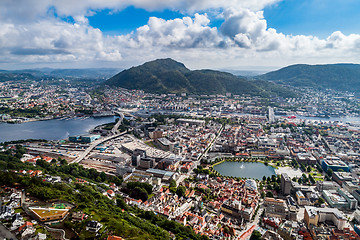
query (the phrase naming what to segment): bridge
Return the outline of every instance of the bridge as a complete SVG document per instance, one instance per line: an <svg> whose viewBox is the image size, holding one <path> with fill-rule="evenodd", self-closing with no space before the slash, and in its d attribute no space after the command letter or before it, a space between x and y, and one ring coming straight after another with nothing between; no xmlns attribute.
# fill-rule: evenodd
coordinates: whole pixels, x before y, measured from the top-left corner
<svg viewBox="0 0 360 240"><path fill-rule="evenodd" d="M131 110L127 109L123 109L119 108L115 111L113 112L116 114L117 114L121 112L122 113L127 116L135 118L137 117L132 114L130 113L133 113L137 111L139 109L133 109Z"/></svg>
<svg viewBox="0 0 360 240"><path fill-rule="evenodd" d="M111 131L112 134L116 134L118 130L118 129L121 124L123 120L125 115L131 117L136 118L136 116L132 115L130 112L125 110L120 109L116 111L114 111L114 114L119 116L120 117L116 124L114 126Z"/></svg>
<svg viewBox="0 0 360 240"><path fill-rule="evenodd" d="M118 114L120 118L119 119L114 126L111 131L112 135L116 134L118 131L119 126L121 125L124 118L124 114L121 112L114 112L117 116Z"/></svg>

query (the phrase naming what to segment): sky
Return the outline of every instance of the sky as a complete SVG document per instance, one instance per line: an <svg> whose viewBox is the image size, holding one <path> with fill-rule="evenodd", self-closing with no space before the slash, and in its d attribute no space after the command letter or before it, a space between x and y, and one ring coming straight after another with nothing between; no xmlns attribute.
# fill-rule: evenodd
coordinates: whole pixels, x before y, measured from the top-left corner
<svg viewBox="0 0 360 240"><path fill-rule="evenodd" d="M273 70L292 64L360 63L360 41L360 1L354 0L171 0L0 0L0 69L15 69L49 67L56 68L84 68L99 67L126 68L159 58L171 58L184 63L189 69L204 69L202 68L259 71Z"/></svg>

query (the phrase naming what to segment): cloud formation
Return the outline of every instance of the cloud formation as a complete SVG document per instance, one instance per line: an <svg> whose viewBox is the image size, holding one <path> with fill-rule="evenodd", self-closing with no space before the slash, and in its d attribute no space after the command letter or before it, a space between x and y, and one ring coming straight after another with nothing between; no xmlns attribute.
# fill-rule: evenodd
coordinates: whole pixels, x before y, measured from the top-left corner
<svg viewBox="0 0 360 240"><path fill-rule="evenodd" d="M118 11L130 6L140 8L151 11L169 9L177 11L193 13L197 11L202 11L210 9L243 8L253 10L260 10L267 6L282 0L79 0L77 1L71 0L3 0L0 3L0 17L4 19L14 19L18 21L29 21L37 19L39 17L43 17L54 11L60 16L85 16L90 14L94 11L105 9L110 9L114 11Z"/></svg>
<svg viewBox="0 0 360 240"><path fill-rule="evenodd" d="M220 67L243 65L266 65L270 63L280 65L298 62L319 63L325 60L332 62L357 61L357 57L360 49L360 35L356 34L345 35L339 31L333 33L325 39L320 39L316 36L294 35L287 35L277 32L274 28L269 28L261 10L267 5L276 3L280 0L131 0L118 1L112 0L88 0L84 1L56 0L39 0L35 1L21 0L1 0L0 5L0 61L6 68L6 64L19 62L28 63L84 63L88 62L99 63L105 66L113 61L113 66L136 64L159 57L172 57L185 62L194 67ZM186 17L167 20L151 16L147 24L126 35L107 36L100 30L90 26L87 17L96 11L107 8L117 11L130 5L149 10L174 9L188 13ZM224 21L219 28L211 27L211 19L205 12L210 9L216 9ZM66 22L63 17L73 17L74 22Z"/></svg>

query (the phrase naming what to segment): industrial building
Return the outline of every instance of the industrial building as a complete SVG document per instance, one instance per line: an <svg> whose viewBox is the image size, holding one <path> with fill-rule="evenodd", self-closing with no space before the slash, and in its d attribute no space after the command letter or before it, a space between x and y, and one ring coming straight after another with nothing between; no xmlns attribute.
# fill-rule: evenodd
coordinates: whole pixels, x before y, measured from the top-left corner
<svg viewBox="0 0 360 240"><path fill-rule="evenodd" d="M69 139L70 142L79 143L90 143L100 138L102 136L98 135L80 135L78 136L70 136Z"/></svg>
<svg viewBox="0 0 360 240"><path fill-rule="evenodd" d="M343 161L339 160L328 159L324 159L321 164L322 167L325 172L329 170L330 169L335 172L342 170L346 172L349 172L350 170L349 166L344 163Z"/></svg>
<svg viewBox="0 0 360 240"><path fill-rule="evenodd" d="M152 158L147 157L145 158L141 158L139 163L139 167L145 169L153 168L155 165L155 160Z"/></svg>
<svg viewBox="0 0 360 240"><path fill-rule="evenodd" d="M173 151L174 149L174 145L176 144L170 141L166 138L157 138L154 142L159 148L165 151Z"/></svg>
<svg viewBox="0 0 360 240"><path fill-rule="evenodd" d="M340 230L341 230L345 227L346 219L342 212L341 213L338 209L330 208L320 208L309 206L305 206L304 219L308 227L311 225L318 226L318 223L321 223L326 221L330 221Z"/></svg>
<svg viewBox="0 0 360 240"><path fill-rule="evenodd" d="M354 196L350 194L350 193L343 189L339 188L338 190L324 190L322 194L325 199L329 204L332 207L337 208L352 209L356 209L358 204L357 201Z"/></svg>
<svg viewBox="0 0 360 240"><path fill-rule="evenodd" d="M348 172L333 172L332 176L334 181L338 183L340 185L341 185L345 182L347 181L351 181L356 179L357 178L353 176L352 173Z"/></svg>
<svg viewBox="0 0 360 240"><path fill-rule="evenodd" d="M325 190L335 190L339 188L340 187L336 182L330 181L317 181L316 184L316 189L320 192L324 191Z"/></svg>

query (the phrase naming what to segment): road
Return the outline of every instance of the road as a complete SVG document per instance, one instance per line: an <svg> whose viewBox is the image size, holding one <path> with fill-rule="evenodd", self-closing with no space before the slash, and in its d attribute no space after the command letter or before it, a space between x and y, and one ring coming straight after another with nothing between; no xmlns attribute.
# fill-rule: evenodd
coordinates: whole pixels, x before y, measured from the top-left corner
<svg viewBox="0 0 360 240"><path fill-rule="evenodd" d="M124 114L121 112L114 112L120 116L119 120L118 120L112 129L111 132L113 135L117 133L118 131L119 126L121 125L124 118Z"/></svg>
<svg viewBox="0 0 360 240"><path fill-rule="evenodd" d="M260 207L258 211L257 215L256 215L254 220L247 223L244 229L244 230L241 231L239 235L240 236L250 229L253 225L258 226L259 220L260 222L260 217L262 213L264 210L261 204Z"/></svg>
<svg viewBox="0 0 360 240"><path fill-rule="evenodd" d="M71 163L78 163L84 159L96 146L105 142L123 135L127 133L127 131L124 131L124 132L110 136L103 138L101 138L97 140L92 143L91 144L84 152L80 154L78 158L77 158Z"/></svg>
<svg viewBox="0 0 360 240"><path fill-rule="evenodd" d="M13 240L17 239L15 235L13 234L7 229L6 228L1 222L0 225L0 238L3 239L15 239Z"/></svg>
<svg viewBox="0 0 360 240"><path fill-rule="evenodd" d="M59 229L51 228L47 226L44 227L49 231L53 232L57 232L60 233L61 237L62 240L69 240L65 238L65 231L63 229Z"/></svg>
<svg viewBox="0 0 360 240"><path fill-rule="evenodd" d="M199 160L197 162L201 163L202 158L205 156L212 146L216 140L221 134L223 130L225 127L226 126L221 126L221 127L218 132L214 139L211 142L199 158Z"/></svg>

